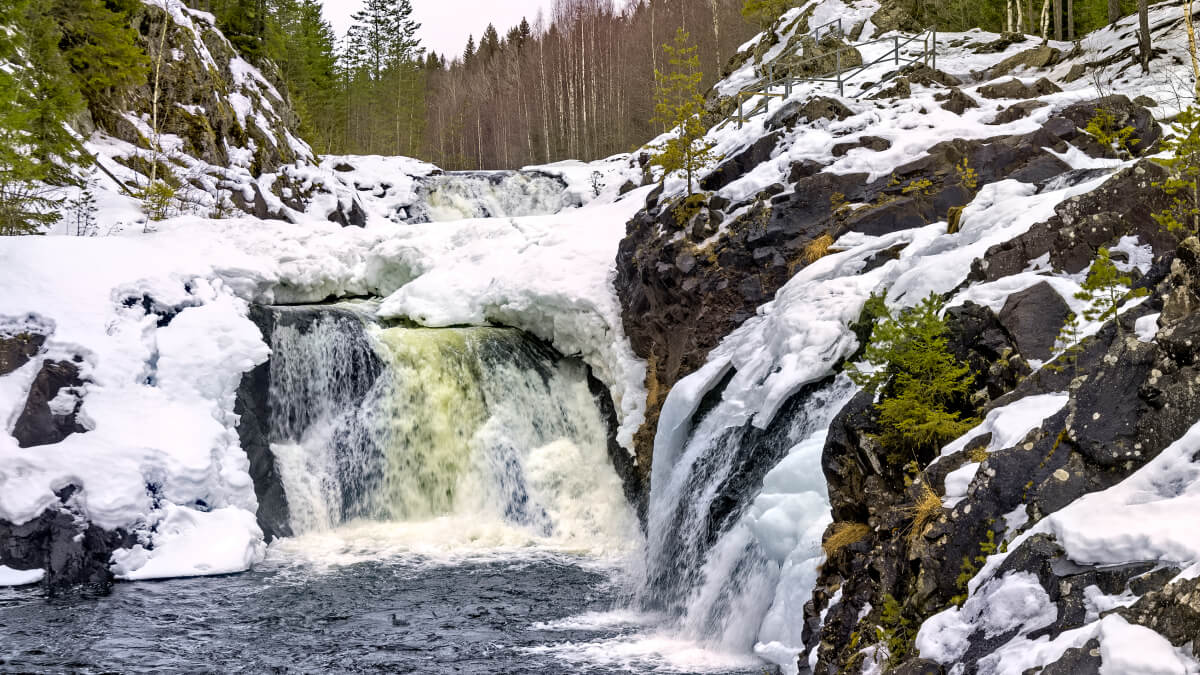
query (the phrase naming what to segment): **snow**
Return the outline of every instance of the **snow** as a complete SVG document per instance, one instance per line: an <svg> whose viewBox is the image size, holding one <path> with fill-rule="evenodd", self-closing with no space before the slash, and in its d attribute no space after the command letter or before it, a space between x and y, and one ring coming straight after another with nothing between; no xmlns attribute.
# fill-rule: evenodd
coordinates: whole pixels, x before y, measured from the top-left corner
<svg viewBox="0 0 1200 675"><path fill-rule="evenodd" d="M972 440L991 433L991 438L986 448L989 453L1014 446L1027 436L1029 432L1041 426L1042 422L1062 410L1069 402L1069 394L1065 392L1028 396L989 412L982 423L966 434L943 447L940 457L945 457L963 451Z"/></svg>
<svg viewBox="0 0 1200 675"><path fill-rule="evenodd" d="M1 565L0 566L0 587L17 586L29 585L39 583L44 577L44 571L40 569L30 570L17 570Z"/></svg>
<svg viewBox="0 0 1200 675"><path fill-rule="evenodd" d="M1135 323L1135 327L1134 331L1140 342L1153 342L1158 332L1158 324L1162 313L1154 313L1139 318Z"/></svg>

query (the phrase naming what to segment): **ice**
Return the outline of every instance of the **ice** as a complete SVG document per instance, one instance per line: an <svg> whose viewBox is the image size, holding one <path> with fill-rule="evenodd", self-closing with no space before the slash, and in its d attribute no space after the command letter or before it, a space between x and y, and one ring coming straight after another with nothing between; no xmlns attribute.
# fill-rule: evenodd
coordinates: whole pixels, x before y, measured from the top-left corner
<svg viewBox="0 0 1200 675"><path fill-rule="evenodd" d="M114 574L120 579L135 580L227 574L243 571L263 559L266 549L252 511L231 507L204 512L168 504L156 526L154 549L147 549L139 544L130 549L114 552Z"/></svg>

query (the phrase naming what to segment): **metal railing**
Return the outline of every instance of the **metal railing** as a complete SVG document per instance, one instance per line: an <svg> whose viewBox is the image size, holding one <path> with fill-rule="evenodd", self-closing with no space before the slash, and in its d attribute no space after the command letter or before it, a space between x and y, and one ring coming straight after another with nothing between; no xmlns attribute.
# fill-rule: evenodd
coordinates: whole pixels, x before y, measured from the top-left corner
<svg viewBox="0 0 1200 675"><path fill-rule="evenodd" d="M773 63L768 66L766 74L737 93L738 111L734 118L740 128L750 119L769 108L771 98L790 98L793 88L798 84L808 82L837 84L839 95L844 97L846 84L872 67L891 61L897 66L878 81L861 90L853 96L857 99L897 77L904 66L920 63L935 68L937 63L937 28L930 28L922 33L908 37L898 36L883 38L840 48L829 54L821 55L793 62ZM891 43L892 47L886 53L870 62L843 67L843 54L858 50L863 47ZM812 76L795 76L790 73L807 65L830 60L831 55L834 61L834 72ZM906 56L902 49L917 42L921 43L920 52ZM749 111L745 110L745 102L760 98ZM777 68L783 70L783 75L776 77ZM842 28L838 19L836 29L839 33ZM817 28L818 32L832 24L827 24ZM783 93L773 91L782 87Z"/></svg>

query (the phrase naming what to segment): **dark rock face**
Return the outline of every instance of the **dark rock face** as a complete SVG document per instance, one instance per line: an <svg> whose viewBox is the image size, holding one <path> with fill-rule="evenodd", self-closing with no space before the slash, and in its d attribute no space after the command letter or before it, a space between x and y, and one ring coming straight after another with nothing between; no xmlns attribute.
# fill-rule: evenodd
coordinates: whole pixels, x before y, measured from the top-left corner
<svg viewBox="0 0 1200 675"><path fill-rule="evenodd" d="M1176 647L1189 647L1193 655L1200 656L1200 579L1176 581L1158 590L1147 593L1132 606L1116 611L1132 623L1148 627L1165 637Z"/></svg>
<svg viewBox="0 0 1200 675"><path fill-rule="evenodd" d="M1173 251L1177 237L1158 225L1152 214L1168 207L1171 199L1152 184L1165 179L1165 170L1152 162L1142 162L1115 174L1096 190L1068 200L1056 207L1056 217L1034 226L1025 234L992 248L973 265L972 280L993 281L1023 271L1031 260L1048 254L1050 267L1072 273L1081 272L1090 265L1100 247L1115 243L1122 236L1137 236L1142 244L1151 244L1155 251Z"/></svg>
<svg viewBox="0 0 1200 675"><path fill-rule="evenodd" d="M1071 121L1083 130L1101 109L1113 116L1113 131L1127 127L1134 129L1132 136L1133 141L1131 149L1138 155L1144 155L1153 151L1162 136L1161 127L1148 109L1122 95L1111 95L1096 100L1074 104L1061 111L1059 115ZM1091 156L1114 158L1120 157L1112 147L1105 148L1089 136L1081 139L1085 144L1083 148Z"/></svg>
<svg viewBox="0 0 1200 675"><path fill-rule="evenodd" d="M1008 74L1019 68L1041 69L1054 66L1062 60L1063 56L1062 52L1055 48L1047 46L1039 46L1019 53L1006 59L987 71L984 77L989 80L993 80Z"/></svg>
<svg viewBox="0 0 1200 675"><path fill-rule="evenodd" d="M766 129L773 131L793 127L801 120L813 121L823 119L843 120L849 117L852 113L845 105L836 99L824 97L815 97L803 103L796 101L790 101L773 114L766 123Z"/></svg>
<svg viewBox="0 0 1200 675"><path fill-rule="evenodd" d="M927 155L895 170L895 179L868 180L866 175L838 175L824 172L810 160L792 166L787 185L775 185L738 204L717 198L703 204L680 225L677 203L660 203L661 193L650 195L646 208L631 220L618 254L617 290L622 302L624 326L636 353L650 363L648 389L660 395L648 403L648 421L636 439L640 466L648 467L660 400L678 380L702 365L710 349L774 295L796 271L807 265L806 246L826 234L835 238L849 231L878 236L946 219L950 209L968 203L973 195L958 182L955 167L964 160L977 172L979 186L1007 178L1040 185L1072 173L1067 165L1046 150L1064 151L1072 144L1091 141L1070 118L1055 115L1037 133L975 141L953 140L929 147ZM1108 227L1067 242L1068 247L1084 244L1068 271L1077 272L1094 258L1095 247L1115 242L1111 234L1117 230L1160 230L1141 203L1124 192L1145 189L1157 176L1149 170L1112 196L1077 198L1077 206L1064 205L1061 211L1075 226L1081 212L1106 220ZM1045 234L1007 254L1002 245L987 254L980 265L998 265L1003 277L1021 270L1052 246ZM706 185L727 185L773 152L776 140L764 140L761 146L747 148L722 166ZM904 194L904 187L922 179L930 181L929 195ZM1102 215L1097 200L1120 210L1110 218ZM834 209L836 200L867 205L856 209ZM721 229L729 233L702 249L697 247ZM1136 211L1139 217L1127 223L1121 220L1120 211ZM786 113L788 119L811 115L796 108ZM1030 232L1055 231L1054 225L1042 224ZM726 222L725 213L740 213ZM869 141L868 147L885 147Z"/></svg>
<svg viewBox="0 0 1200 675"><path fill-rule="evenodd" d="M82 406L84 382L80 379L80 373L77 364L64 361L46 361L37 375L30 390L24 409L14 425L12 434L22 448L55 444L60 442L73 433L83 433L89 430L78 420L78 414Z"/></svg>
<svg viewBox="0 0 1200 675"><path fill-rule="evenodd" d="M747 174L760 164L770 158L783 134L777 132L761 137L749 147L724 162L715 170L701 181L701 189L708 191L715 191L720 189Z"/></svg>
<svg viewBox="0 0 1200 675"><path fill-rule="evenodd" d="M135 545L135 538L124 532L108 532L88 523L75 512L71 501L78 490L72 485L57 492L59 504L47 510L33 520L17 526L0 519L0 564L18 570L43 569L46 574L42 583L51 595L58 595L81 586L103 591L111 585L113 577L109 567L109 560L114 550Z"/></svg>
<svg viewBox="0 0 1200 675"><path fill-rule="evenodd" d="M1067 307L1049 286L1014 294L998 318L987 309L967 304L947 311L951 349L976 372L975 402L983 406L979 414L1031 395L1069 391L1067 405L1014 445L988 454L962 502L931 517L920 532L911 533L911 507L918 497L873 438L878 429L871 396L861 394L842 410L829 431L823 458L835 523L862 523L871 529L865 538L830 557L822 569L812 601L805 608L804 643L819 652L818 673L836 673L854 659L855 650L845 649L855 633L865 640L879 624L878 610L885 594L901 599L904 615L917 624L965 593L964 575L971 576L986 541L999 546L1005 536L1007 515L1024 512L1030 525L1088 494L1111 487L1139 469L1186 432L1200 415L1200 398L1195 392L1200 321L1192 320L1200 306L1200 240L1190 239L1178 247L1167 237L1149 237L1156 255L1154 266L1135 283L1151 291L1151 297L1083 342L1076 361L1031 373L1021 356L1035 357L1052 340ZM1137 605L1119 611L1130 620L1159 630L1178 646L1189 645L1196 635L1196 588L1184 584L1163 588L1179 571L1146 563L1097 567L1074 564L1051 538L1039 534L1012 550L994 576L1020 571L1034 574L1057 609L1056 620L1028 637L1053 636L1086 625L1088 603L1083 590L1094 585L1106 594L1132 593L1143 596ZM1056 215L1063 242L1090 241L1081 260L1124 235L1124 227L1093 231L1094 212L1105 210L1133 170L1115 176L1099 190L1063 207L1071 219ZM938 491L947 474L966 463L971 452L986 448L991 439L986 435L925 471L920 479ZM961 660L968 672L1012 636L987 636L982 631L967 638L970 647ZM1099 661L1095 644L1066 653L1047 672L1087 672ZM1131 332L1137 318L1161 311L1159 341L1141 343ZM827 606L836 589L841 591L841 603ZM1050 244L1051 261L1064 253ZM1041 252L1022 261L1021 270Z"/></svg>
<svg viewBox="0 0 1200 675"><path fill-rule="evenodd" d="M999 315L1000 322L1016 340L1018 351L1028 359L1045 360L1050 356L1055 345L1060 327L1066 322L1070 309L1061 295L1045 282L1043 282L1009 297Z"/></svg>

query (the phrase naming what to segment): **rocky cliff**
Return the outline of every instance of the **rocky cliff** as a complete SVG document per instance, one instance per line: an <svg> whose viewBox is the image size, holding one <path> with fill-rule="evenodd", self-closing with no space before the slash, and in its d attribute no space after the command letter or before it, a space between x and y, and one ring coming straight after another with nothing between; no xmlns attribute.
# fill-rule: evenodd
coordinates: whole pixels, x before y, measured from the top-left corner
<svg viewBox="0 0 1200 675"><path fill-rule="evenodd" d="M1179 111L1164 89L1139 78L1131 63L1133 17L1072 45L1039 45L1032 39L975 32L942 36L937 63L902 64L854 88L889 81L866 96L836 96L836 87L801 81L793 95L741 129L715 115L711 135L726 158L700 181L701 200L685 200L681 183L669 181L630 223L619 253L617 286L634 350L649 363L647 422L637 440L643 467L665 435L658 416L673 386L705 366L729 362L729 349L713 351L749 319L787 312L769 303L783 288L797 292L804 269L833 254L894 236L895 243L857 264L860 276L880 270L884 280L871 291L902 307L913 280L885 269L891 262L962 246L958 231L982 218L1000 229L1020 220L993 199L1002 184L1030 194L1072 193L1013 237L968 252L969 273L943 285L950 350L972 369L971 403L982 424L958 441L903 467L881 447L874 395L860 392L838 413L827 433L822 459L833 515L813 595L803 611L803 664L819 672L1096 672L1101 662L1120 669L1119 641L1138 634L1168 659L1200 657L1194 540L1180 550L1148 533L1140 543L1090 531L1085 509L1099 509L1098 523L1122 518L1138 499L1119 497L1158 473L1156 501L1190 494L1196 459L1182 449L1200 415L1193 330L1200 241L1163 228L1153 215L1170 207L1172 198L1161 189L1166 170L1148 157L1161 152L1162 122ZM1063 352L1059 331L1080 305L1074 293L1102 248L1110 251L1135 290L1116 316L1083 340L1078 352ZM789 14L734 62L730 77L710 96L710 109L728 112L754 66L808 47L829 3L811 3ZM1157 44L1181 45L1182 15L1164 6L1153 13ZM1131 153L1087 129L1101 109L1111 115L1113 129L1128 129ZM855 36L895 24L894 7L851 25ZM802 360L804 318L797 315L792 357ZM1011 424L1024 405L1039 415L1015 434ZM861 349L872 331L866 314L853 327ZM830 359L828 373L837 373L862 354ZM1178 501L1158 512L1170 520L1187 511ZM1159 73L1175 67L1166 52L1154 61ZM866 2L833 13L857 17ZM922 254L911 237L934 237ZM788 369L786 350L771 375Z"/></svg>

